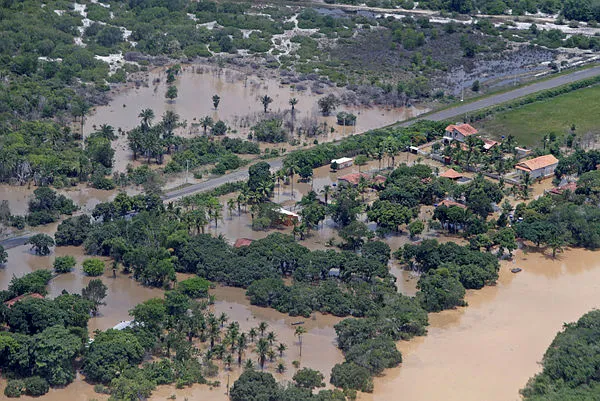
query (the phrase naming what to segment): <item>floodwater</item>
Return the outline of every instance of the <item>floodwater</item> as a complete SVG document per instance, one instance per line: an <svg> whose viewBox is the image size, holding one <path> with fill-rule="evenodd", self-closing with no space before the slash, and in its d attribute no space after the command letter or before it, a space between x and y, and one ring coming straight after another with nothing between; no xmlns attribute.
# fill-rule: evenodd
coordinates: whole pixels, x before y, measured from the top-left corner
<svg viewBox="0 0 600 401"><path fill-rule="evenodd" d="M134 195L140 193L141 189L131 186L117 190L101 190L90 187L84 184L73 187L58 189L57 192L64 195L69 198L80 207L81 212L90 213L98 203L111 201L115 197L119 190L124 190L130 195ZM11 213L14 215L25 215L28 211L28 205L29 199L33 197L33 193L37 186L31 185L16 186L7 184L0 184L0 200L8 200Z"/></svg>
<svg viewBox="0 0 600 401"><path fill-rule="evenodd" d="M52 269L53 262L56 256L72 255L77 259L77 266L69 273L62 274L51 280L48 286L49 297L53 298L60 295L63 289L71 293L81 293L81 289L85 287L92 278L85 275L81 269L82 261L90 257L84 255L82 247L54 247L52 254L48 256L37 256L31 252L28 245L23 245L7 250L8 256L8 262L0 268L0 289L6 289L13 275L19 277L36 270L43 269ZM107 262L105 273L101 278L104 283L108 288L105 306L101 306L99 315L89 321L89 332L93 333L96 329L105 330L114 326L123 320L131 320L127 312L136 305L148 299L163 296L163 291L159 289L141 286L129 276L119 273L113 279L111 266L107 258L102 258Z"/></svg>
<svg viewBox="0 0 600 401"><path fill-rule="evenodd" d="M330 141L413 117L428 110L419 108L381 108L377 107L365 108L339 107L338 111L347 110L357 115L357 122L355 127L338 126L334 116L321 117L318 112L317 99L328 93L341 94L343 90L333 87L312 88L315 83L308 81L301 83L306 89L300 91L300 84L292 85L282 85L279 79L255 76L249 72L199 65L185 67L175 83L178 89L178 98L171 102L167 102L164 96L167 88L166 75L161 69L150 72L145 85L123 90L116 94L109 105L96 107L92 115L87 118L84 129L85 136L94 131L94 126L98 127L103 124L108 124L122 131L113 146L116 150L114 171L124 171L128 163L132 162L131 153L128 147L125 133L140 124L138 115L142 109L149 108L153 110L156 116L154 122L158 122L165 111L169 110L178 113L183 121L187 121L187 127L179 129L178 134L183 136L200 135L203 129L195 124L205 116L210 116L214 121L223 120L233 131L227 135L246 138L251 126L264 117L263 107L258 98L266 94L274 99L269 108L270 112L279 113L290 112L289 99L295 97L298 101L295 113L296 128L301 127L309 121L314 121L334 128L334 132L318 138L320 142ZM216 93L221 98L217 111L213 106L212 97Z"/></svg>
<svg viewBox="0 0 600 401"><path fill-rule="evenodd" d="M519 251L515 262L503 262L498 285L477 291L468 291L466 298L468 307L430 315L430 323L427 336L398 344L403 356L401 367L386 371L385 376L375 379L375 392L371 395L361 395L361 400L374 401L388 401L401 392L404 398L413 401L447 400L452 401L520 401L518 390L524 387L528 379L540 370L539 362L550 343L565 322L572 322L588 311L600 305L600 263L597 253L583 250L568 250L554 259L537 252L525 254ZM508 270L514 266L524 268L520 274L513 274Z"/></svg>

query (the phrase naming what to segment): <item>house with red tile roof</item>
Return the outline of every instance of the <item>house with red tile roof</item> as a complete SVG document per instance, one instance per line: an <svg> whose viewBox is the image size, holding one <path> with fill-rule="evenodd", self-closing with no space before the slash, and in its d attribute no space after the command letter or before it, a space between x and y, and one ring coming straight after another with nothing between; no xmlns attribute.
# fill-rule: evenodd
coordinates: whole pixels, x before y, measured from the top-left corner
<svg viewBox="0 0 600 401"><path fill-rule="evenodd" d="M365 173L351 173L340 177L338 177L338 181L340 181L340 183L351 184L349 185L355 186L359 183L361 178L368 180L372 179L370 175Z"/></svg>
<svg viewBox="0 0 600 401"><path fill-rule="evenodd" d="M455 140L460 142L464 142L467 137L474 135L478 133L477 129L476 129L469 124L459 124L458 125L452 124L446 127L445 132L446 132L443 138L446 142Z"/></svg>
<svg viewBox="0 0 600 401"><path fill-rule="evenodd" d="M38 293L31 293L27 294L24 294L16 297L4 302L5 305L9 308L10 308L16 303L22 300L31 298L40 299L44 299L44 296Z"/></svg>
<svg viewBox="0 0 600 401"><path fill-rule="evenodd" d="M549 154L532 159L521 162L516 165L515 168L520 171L522 175L529 173L530 177L534 179L540 178L544 178L553 175L559 161L555 156Z"/></svg>

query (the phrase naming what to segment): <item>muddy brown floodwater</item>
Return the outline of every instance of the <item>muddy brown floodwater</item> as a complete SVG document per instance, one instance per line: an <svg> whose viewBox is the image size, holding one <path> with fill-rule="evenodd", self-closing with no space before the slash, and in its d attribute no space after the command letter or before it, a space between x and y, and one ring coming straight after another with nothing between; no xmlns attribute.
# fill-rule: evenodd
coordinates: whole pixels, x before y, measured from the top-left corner
<svg viewBox="0 0 600 401"><path fill-rule="evenodd" d="M115 171L124 171L127 164L132 162L131 153L128 147L125 133L139 124L139 114L142 109L149 108L155 112L155 122L159 121L164 112L168 110L178 113L182 120L187 121L187 127L180 130L177 134L189 137L192 123L197 123L203 116L211 116L214 121L222 120L236 132L227 135L246 138L250 127L258 119L262 118L263 110L258 97L267 94L274 100L268 109L273 112L284 112L290 110L289 99L294 96L298 101L296 108L296 127L301 126L306 119L314 119L320 122L327 122L329 127L334 127L334 132L324 137L318 137L319 141L330 141L407 119L428 110L424 108L339 107L339 111L344 110L352 112L357 115L356 127L346 127L338 126L334 116L322 117L318 114L317 100L324 95L311 92L310 88L300 91L289 85L282 85L279 80L272 78L261 78L234 70L198 65L200 66L187 66L177 79L178 97L174 102L165 101L166 84L164 72L160 69L150 72L146 86L123 90L115 95L109 105L96 107L92 115L87 118L84 129L86 135L94 131L93 127L108 124L117 129L121 128L123 133L114 143L115 153ZM217 111L213 108L212 97L216 93L221 98ZM343 90L334 87L323 89L324 93L340 94ZM160 83L155 83L155 79L160 79Z"/></svg>
<svg viewBox="0 0 600 401"><path fill-rule="evenodd" d="M401 393L403 399L414 401L446 400L451 401L520 401L518 390L524 387L528 379L540 370L539 362L550 343L565 322L575 321L586 312L600 305L600 260L596 252L581 250L568 250L555 260L539 253L518 253L515 263L503 262L498 285L477 291L469 291L466 297L469 307L430 315L430 325L427 336L398 344L403 356L403 364L398 368L386 371L383 377L375 379L375 392L371 395L361 395L361 401L389 401ZM521 273L513 274L508 270L515 265L524 269Z"/></svg>

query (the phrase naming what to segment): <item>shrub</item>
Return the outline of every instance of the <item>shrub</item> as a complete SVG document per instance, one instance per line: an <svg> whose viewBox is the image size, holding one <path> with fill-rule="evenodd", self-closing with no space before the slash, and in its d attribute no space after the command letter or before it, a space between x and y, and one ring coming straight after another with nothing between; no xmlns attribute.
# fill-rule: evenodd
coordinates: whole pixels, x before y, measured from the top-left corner
<svg viewBox="0 0 600 401"><path fill-rule="evenodd" d="M373 392L373 383L371 375L367 369L351 362L343 362L345 363L335 365L332 369L330 383L336 386L347 389L359 390L365 392Z"/></svg>
<svg viewBox="0 0 600 401"><path fill-rule="evenodd" d="M74 257L69 255L67 256L57 257L54 262L53 266L55 271L58 273L67 273L71 271L74 267L76 263L76 261Z"/></svg>
<svg viewBox="0 0 600 401"><path fill-rule="evenodd" d="M8 381L7 385L4 391L4 395L10 398L17 398L21 396L24 390L25 386L24 382L21 380L12 380Z"/></svg>
<svg viewBox="0 0 600 401"><path fill-rule="evenodd" d="M34 397L41 396L45 394L49 391L49 384L45 379L38 376L33 376L24 380L26 390L26 394Z"/></svg>
<svg viewBox="0 0 600 401"><path fill-rule="evenodd" d="M89 276L99 276L103 274L104 273L104 269L105 267L104 262L98 259L88 259L83 262L83 271Z"/></svg>
<svg viewBox="0 0 600 401"><path fill-rule="evenodd" d="M210 286L210 282L204 278L198 277L187 279L179 282L178 287L179 290L191 298L203 298L208 296L208 290Z"/></svg>

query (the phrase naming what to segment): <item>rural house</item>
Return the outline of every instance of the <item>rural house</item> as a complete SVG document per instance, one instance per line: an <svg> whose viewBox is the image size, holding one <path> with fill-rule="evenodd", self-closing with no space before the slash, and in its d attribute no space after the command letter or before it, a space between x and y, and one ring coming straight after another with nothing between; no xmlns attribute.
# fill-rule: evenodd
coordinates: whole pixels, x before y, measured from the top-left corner
<svg viewBox="0 0 600 401"><path fill-rule="evenodd" d="M336 165L337 169L341 169L349 167L353 165L353 159L348 157L341 157L343 158L335 159L331 160L331 165Z"/></svg>
<svg viewBox="0 0 600 401"><path fill-rule="evenodd" d="M446 127L445 134L443 138L445 142L455 141L464 142L467 137L474 135L478 133L477 129L466 123L457 125L452 124Z"/></svg>
<svg viewBox="0 0 600 401"><path fill-rule="evenodd" d="M529 173L530 177L535 179L540 178L544 178L553 175L556 168L558 164L558 160L554 155L549 154L532 159L521 162L516 165L516 169L520 171L522 175Z"/></svg>

